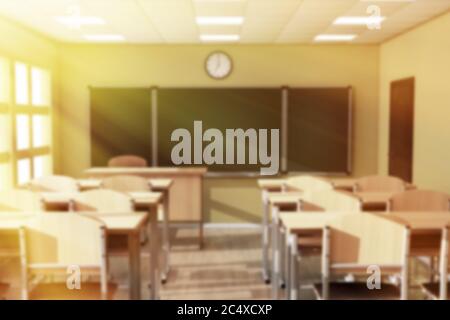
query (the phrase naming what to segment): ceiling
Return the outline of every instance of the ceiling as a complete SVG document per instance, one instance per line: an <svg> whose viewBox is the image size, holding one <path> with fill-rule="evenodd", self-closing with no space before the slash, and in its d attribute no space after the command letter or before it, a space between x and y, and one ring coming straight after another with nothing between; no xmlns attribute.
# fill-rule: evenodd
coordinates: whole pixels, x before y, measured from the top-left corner
<svg viewBox="0 0 450 320"><path fill-rule="evenodd" d="M0 0L0 15L20 23L58 40L68 42L85 42L84 34L119 34L124 36L126 43L160 43L165 44L188 43L201 43L200 34L240 34L240 43L312 43L317 34L357 34L352 43L379 43L449 10L450 0L272 0ZM333 25L333 21L340 16L369 16L368 8L371 4L380 7L381 16L386 17L379 30L371 30L366 26L341 26ZM71 16L75 14L86 16L96 16L102 18L106 23L102 25L83 26L76 28L63 25L56 21L55 16ZM243 25L232 25L200 26L196 24L195 16L244 16Z"/></svg>

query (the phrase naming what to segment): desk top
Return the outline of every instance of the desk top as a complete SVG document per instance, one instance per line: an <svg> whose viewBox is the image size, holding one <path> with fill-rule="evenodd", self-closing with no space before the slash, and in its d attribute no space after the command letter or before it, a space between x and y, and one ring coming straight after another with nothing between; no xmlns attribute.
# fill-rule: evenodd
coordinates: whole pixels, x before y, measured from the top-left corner
<svg viewBox="0 0 450 320"><path fill-rule="evenodd" d="M319 230L323 229L326 225L328 223L337 217L346 214L360 214L362 213L347 212L321 212L313 211L309 212L305 211L301 211L299 212L281 213L279 216L282 225L286 228L288 232L297 232L315 230Z"/></svg>
<svg viewBox="0 0 450 320"><path fill-rule="evenodd" d="M170 189L170 188L173 184L173 179L149 179L149 183L153 191L154 190L161 191Z"/></svg>
<svg viewBox="0 0 450 320"><path fill-rule="evenodd" d="M85 176L96 177L105 177L105 176L121 174L124 175L128 174L143 175L152 175L156 176L160 175L162 176L166 175L170 176L174 175L176 176L195 175L199 175L204 176L207 172L207 168L203 167L190 167L192 168L185 167L181 168L175 167L122 167L124 168L116 167L95 167L89 169L85 171Z"/></svg>
<svg viewBox="0 0 450 320"><path fill-rule="evenodd" d="M128 194L133 201L138 204L143 205L156 205L161 202L163 195L159 192L132 192ZM41 193L41 197L46 204L58 205L63 204L69 204L70 201L76 197L77 193L71 193L49 192Z"/></svg>
<svg viewBox="0 0 450 320"><path fill-rule="evenodd" d="M393 211L389 212L380 212L374 213L404 224L409 226L413 230L439 230L449 225L450 227L450 211L436 212L408 212Z"/></svg>
<svg viewBox="0 0 450 320"><path fill-rule="evenodd" d="M148 214L142 212L118 213L111 214L99 212L100 213L84 212L76 212L87 216L91 216L98 219L104 223L109 234L110 233L121 233L119 234L134 232L139 232L141 228L147 220Z"/></svg>
<svg viewBox="0 0 450 320"><path fill-rule="evenodd" d="M78 179L77 182L80 189L82 190L97 189L101 187L102 183L103 182L99 179Z"/></svg>
<svg viewBox="0 0 450 320"><path fill-rule="evenodd" d="M272 205L278 205L289 204L298 203L302 198L302 193L300 192L274 192L269 194L267 198L269 203Z"/></svg>
<svg viewBox="0 0 450 320"><path fill-rule="evenodd" d="M127 194L131 197L135 204L144 205L156 205L161 202L163 197L162 193L158 192L131 192Z"/></svg>
<svg viewBox="0 0 450 320"><path fill-rule="evenodd" d="M104 223L108 232L115 233L123 233L138 232L147 220L148 214L143 212L106 213L102 212L77 212L77 214L94 217ZM23 212L0 212L0 231L13 231L18 229L26 224L28 220L40 214L39 213ZM53 212L50 214L66 214L69 212Z"/></svg>

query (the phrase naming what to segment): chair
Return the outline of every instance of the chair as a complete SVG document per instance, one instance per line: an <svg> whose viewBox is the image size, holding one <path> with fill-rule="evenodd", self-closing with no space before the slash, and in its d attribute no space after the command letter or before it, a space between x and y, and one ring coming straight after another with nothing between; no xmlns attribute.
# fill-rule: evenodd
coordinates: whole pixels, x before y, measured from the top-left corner
<svg viewBox="0 0 450 320"><path fill-rule="evenodd" d="M134 211L134 207L132 199L126 195L122 193L116 191L104 189L97 189L79 193L75 195L72 201L72 209L75 211L106 211L109 213L123 213L130 212Z"/></svg>
<svg viewBox="0 0 450 320"><path fill-rule="evenodd" d="M318 299L346 300L389 299L408 299L408 258L410 235L410 230L407 225L372 213L361 213L359 214L345 214L330 222L328 226L324 228L323 234L322 265L321 272L322 282L314 284L314 291ZM380 280L380 287L369 289L368 267L378 269L380 278L375 280ZM357 281L347 282L338 280L348 272L363 275L364 281ZM400 275L400 288L393 284L382 282L381 276ZM370 281L371 286L377 284Z"/></svg>
<svg viewBox="0 0 450 320"><path fill-rule="evenodd" d="M147 161L143 158L138 156L130 155L122 155L115 157L111 158L108 162L108 167L147 167Z"/></svg>
<svg viewBox="0 0 450 320"><path fill-rule="evenodd" d="M440 192L424 190L410 190L401 193L395 194L390 200L388 204L388 211L450 211L450 195Z"/></svg>
<svg viewBox="0 0 450 320"><path fill-rule="evenodd" d="M351 194L344 192L329 189L318 191L308 191L304 192L303 197L300 201L299 211L318 211L349 212L358 212L362 211L362 204L360 200ZM296 251L303 257L317 256L322 250L321 232L312 232L309 234L304 234L297 237L297 247ZM280 251L280 266L282 279L284 279L288 273L288 251L287 246L283 246ZM286 231L280 227L280 238L285 238Z"/></svg>
<svg viewBox="0 0 450 320"><path fill-rule="evenodd" d="M142 177L129 175L116 175L118 176L113 176L103 179L102 184L103 188L125 193L128 192L150 192L151 190L150 185L148 180Z"/></svg>
<svg viewBox="0 0 450 320"><path fill-rule="evenodd" d="M0 191L0 211L22 211L35 212L43 210L43 205L41 197L37 194L28 190L20 189L9 189L11 190Z"/></svg>
<svg viewBox="0 0 450 320"><path fill-rule="evenodd" d="M96 219L78 214L70 213L43 213L29 221L25 226L20 229L21 265L23 282L22 289L22 298L26 300L81 299L87 300L94 299L112 299L117 286L107 282L106 243L106 230L104 225ZM44 281L50 277L57 278L61 277L65 281Z"/></svg>
<svg viewBox="0 0 450 320"><path fill-rule="evenodd" d="M391 176L378 176L368 176L357 179L354 186L354 191L357 192L401 192L405 191L406 185L404 181L399 178Z"/></svg>
<svg viewBox="0 0 450 320"><path fill-rule="evenodd" d="M312 191L329 190L333 189L332 183L322 178L311 176L305 175L301 175L303 176L299 176L288 178L286 182L283 186L284 190L307 191L314 192Z"/></svg>
<svg viewBox="0 0 450 320"><path fill-rule="evenodd" d="M49 176L45 176L34 180L30 182L29 186L31 191L42 192L66 192L70 193L79 191L79 187L77 181L71 177L58 175L51 175Z"/></svg>
<svg viewBox="0 0 450 320"><path fill-rule="evenodd" d="M122 214L132 212L134 211L134 204L131 198L122 193L111 190L103 189L97 189L83 192L77 194L72 201L71 207L73 211L101 211L106 212L109 214ZM108 236L108 249L112 254L119 255L123 255L128 253L128 240L126 236L113 234Z"/></svg>

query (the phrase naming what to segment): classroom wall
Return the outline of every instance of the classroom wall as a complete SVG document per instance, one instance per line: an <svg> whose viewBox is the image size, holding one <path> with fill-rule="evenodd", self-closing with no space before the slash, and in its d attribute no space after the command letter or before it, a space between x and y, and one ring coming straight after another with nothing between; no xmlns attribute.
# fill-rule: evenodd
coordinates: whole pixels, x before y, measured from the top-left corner
<svg viewBox="0 0 450 320"><path fill-rule="evenodd" d="M44 68L51 71L53 88L52 89L53 114L54 118L58 118L59 96L59 73L58 62L59 53L58 46L56 42L34 31L0 16L0 56L7 57L11 62L20 61L28 64ZM59 165L59 156L58 147L59 143L58 136L58 121L54 121L54 126L53 130L54 136L54 165L57 169Z"/></svg>
<svg viewBox="0 0 450 320"><path fill-rule="evenodd" d="M447 33L450 28L450 13L445 14L387 42L380 46L380 87L379 144L379 173L388 173L389 123L389 90L391 81L408 77L415 77L415 97L413 181L420 187L441 190L450 193L450 124L450 87L449 83L450 67L450 38Z"/></svg>
<svg viewBox="0 0 450 320"><path fill-rule="evenodd" d="M354 175L375 173L377 169L378 120L378 46L322 45L231 45L223 46L201 45L99 45L64 44L61 47L61 91L63 116L61 120L62 173L77 176L90 166L89 111L89 101L88 86L110 86L114 87L141 86L267 86L353 86L355 111L354 118ZM256 186L256 179L221 179L213 178L206 181L204 191L206 221L221 222L259 222L261 213L260 193ZM204 71L204 61L208 54L215 49L225 50L232 57L234 64L234 71L227 79L220 81L210 79Z"/></svg>

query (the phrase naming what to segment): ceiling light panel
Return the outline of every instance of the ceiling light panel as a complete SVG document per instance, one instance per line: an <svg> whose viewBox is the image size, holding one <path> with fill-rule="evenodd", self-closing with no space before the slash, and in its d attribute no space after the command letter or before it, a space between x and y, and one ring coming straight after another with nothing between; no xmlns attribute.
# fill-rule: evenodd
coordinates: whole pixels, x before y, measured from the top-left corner
<svg viewBox="0 0 450 320"><path fill-rule="evenodd" d="M356 37L356 35L352 34L318 34L314 39L314 41L319 42L342 42L351 41L355 39Z"/></svg>

